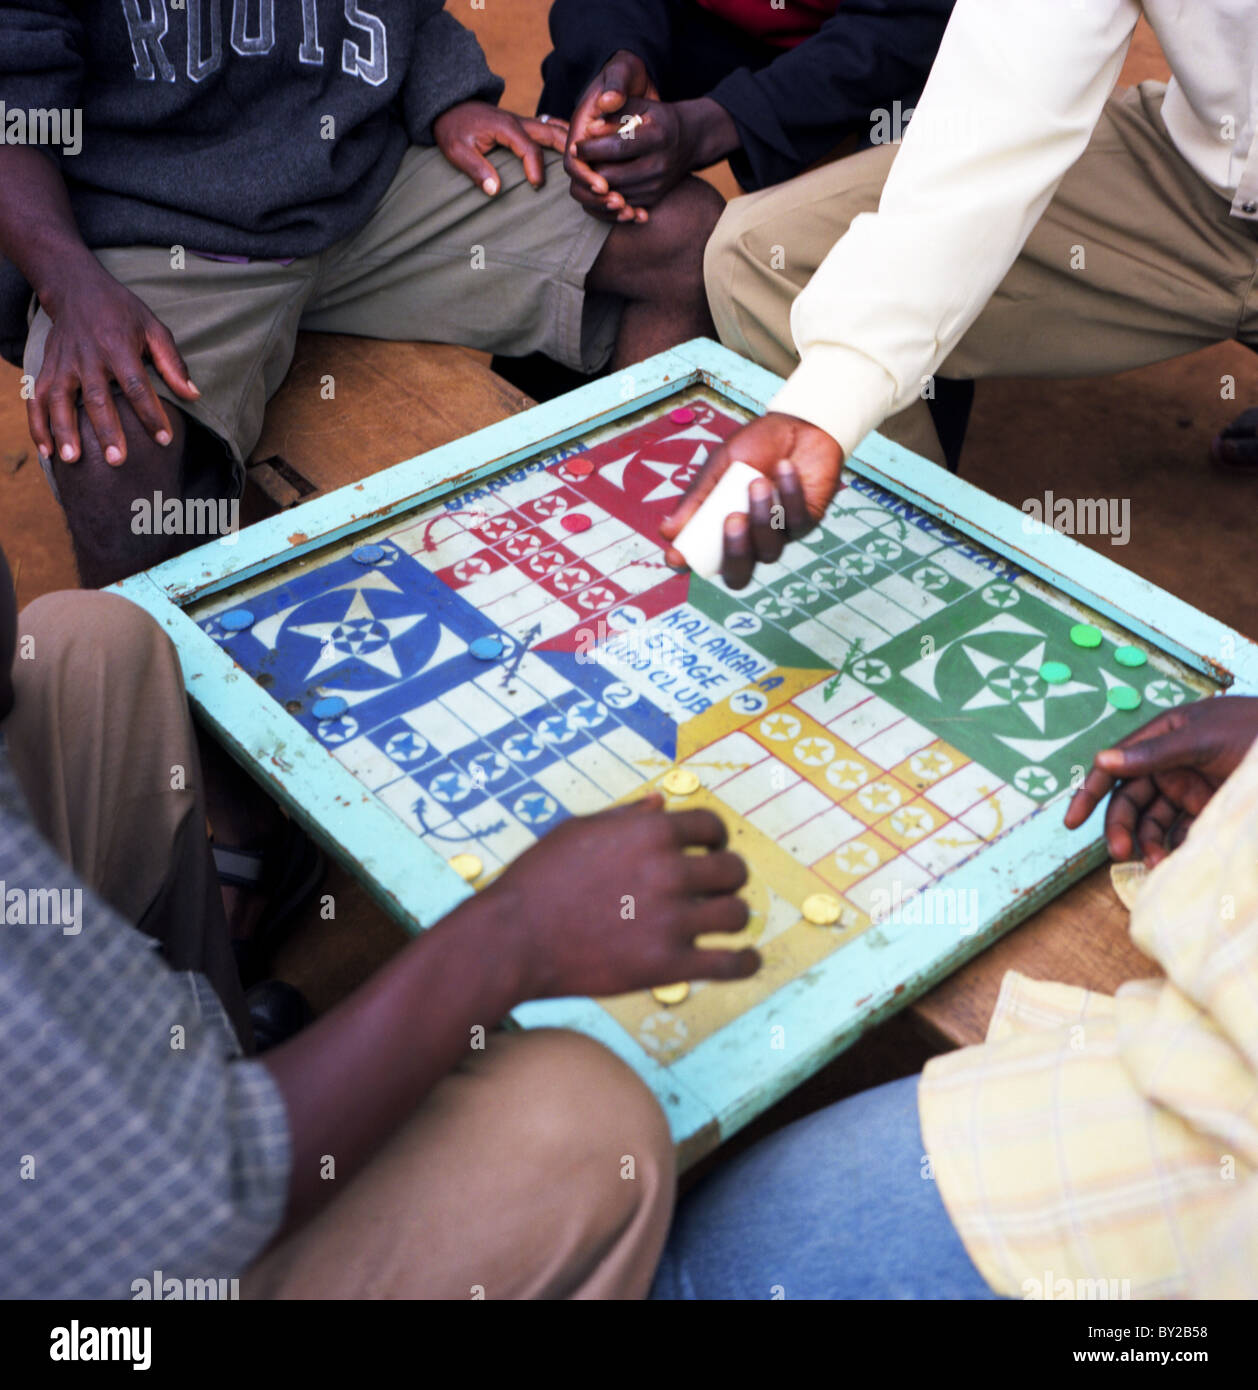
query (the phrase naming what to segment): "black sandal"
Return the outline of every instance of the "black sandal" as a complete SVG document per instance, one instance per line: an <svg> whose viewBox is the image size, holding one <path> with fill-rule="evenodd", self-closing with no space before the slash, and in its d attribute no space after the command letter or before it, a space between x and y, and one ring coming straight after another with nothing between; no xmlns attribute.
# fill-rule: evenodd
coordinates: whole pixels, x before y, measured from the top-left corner
<svg viewBox="0 0 1258 1390"><path fill-rule="evenodd" d="M327 868L326 855L295 822L288 819L269 844L262 849L247 849L211 844L219 883L270 898L268 908L252 938L232 942L242 980L246 986L260 979L260 968L298 922L302 908L319 888Z"/></svg>

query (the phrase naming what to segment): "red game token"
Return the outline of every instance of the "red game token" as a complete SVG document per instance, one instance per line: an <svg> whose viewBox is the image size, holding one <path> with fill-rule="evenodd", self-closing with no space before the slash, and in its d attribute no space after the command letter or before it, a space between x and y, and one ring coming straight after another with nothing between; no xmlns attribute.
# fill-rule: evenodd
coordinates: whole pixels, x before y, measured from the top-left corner
<svg viewBox="0 0 1258 1390"><path fill-rule="evenodd" d="M563 468L570 476L579 478L587 476L593 472L594 466L588 459L577 458L564 461Z"/></svg>
<svg viewBox="0 0 1258 1390"><path fill-rule="evenodd" d="M694 411L686 407L681 407L670 412L670 420L675 424L683 426L693 423L695 416Z"/></svg>
<svg viewBox="0 0 1258 1390"><path fill-rule="evenodd" d="M589 529L592 524L590 517L583 513L572 513L562 517L561 524L564 529L572 533L583 532Z"/></svg>

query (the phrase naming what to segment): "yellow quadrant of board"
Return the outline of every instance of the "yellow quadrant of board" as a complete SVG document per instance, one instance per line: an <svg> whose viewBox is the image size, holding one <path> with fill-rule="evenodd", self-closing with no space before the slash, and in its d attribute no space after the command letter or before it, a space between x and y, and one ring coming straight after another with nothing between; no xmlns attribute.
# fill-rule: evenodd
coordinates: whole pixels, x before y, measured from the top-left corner
<svg viewBox="0 0 1258 1390"><path fill-rule="evenodd" d="M748 866L748 882L740 894L752 914L747 928L735 936L711 935L698 938L701 947L757 947L764 961L757 974L746 980L715 983L695 980L684 1003L665 1008L646 991L596 1001L663 1064L678 1060L718 1030L860 934L871 924L867 915L838 894L813 870L792 857L702 786L690 796L667 798L668 809L711 809L727 826L730 848L742 856ZM844 913L843 926L817 927L803 920L803 902L817 892L838 896ZM663 789L661 777L644 790ZM642 791L625 800L640 799Z"/></svg>
<svg viewBox="0 0 1258 1390"><path fill-rule="evenodd" d="M797 859L704 786L685 796L668 795L669 768L663 758L653 781L622 800L639 799L648 789L663 792L669 809L709 808L721 817L729 832L729 846L747 862L750 880L741 893L752 914L747 928L736 936L700 938L701 946L755 946L762 954L761 970L745 981L695 981L682 1003L664 1007L648 990L596 1001L649 1053L664 1065L676 1062L728 1024L870 928L870 917L843 892L901 849L887 823L876 814L855 817L866 822L866 832L832 850L812 866ZM827 733L790 703L798 694L818 683L818 672L777 668L772 675L781 680L758 715L737 714L727 701L681 726L678 733L677 766L694 769L702 780L713 768L704 755L719 739L736 732L750 733L761 722L786 708L801 725L801 736ZM879 767L849 749L842 750L872 783L903 779L906 796L914 797L944 774L967 766L972 761L941 740L937 740L893 769ZM810 781L838 804L856 805L857 786L837 788L797 758L790 744L777 744L770 751L788 769ZM815 926L804 919L803 904L816 893L838 899L841 921L833 926ZM979 848L1003 828L998 805L993 804L980 831L972 835L952 823L966 838L954 847L964 852ZM1002 783L992 775L993 803ZM940 822L951 821L945 813L936 812ZM854 859L849 873L844 853Z"/></svg>

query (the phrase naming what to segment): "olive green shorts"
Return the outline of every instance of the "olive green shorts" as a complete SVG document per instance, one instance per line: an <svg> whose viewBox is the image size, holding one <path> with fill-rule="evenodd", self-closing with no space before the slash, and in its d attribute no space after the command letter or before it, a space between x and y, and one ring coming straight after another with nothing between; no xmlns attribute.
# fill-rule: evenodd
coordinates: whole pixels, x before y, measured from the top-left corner
<svg viewBox="0 0 1258 1390"><path fill-rule="evenodd" d="M300 330L396 340L444 342L520 357L539 350L576 371L595 372L611 357L618 329L622 302L614 296L585 292L585 281L609 234L610 225L592 218L571 198L560 155L547 151L545 185L536 191L527 183L519 157L500 149L490 156L500 173L501 191L491 198L433 148L410 147L384 197L361 229L321 253L282 264L275 261L224 262L163 247L106 248L95 253L107 271L145 302L171 332L202 395L195 403L180 399L151 371L159 394L219 438L229 456L232 496L243 490L245 462L261 434L266 403L284 381ZM23 370L37 377L51 323L42 309L31 319Z"/></svg>

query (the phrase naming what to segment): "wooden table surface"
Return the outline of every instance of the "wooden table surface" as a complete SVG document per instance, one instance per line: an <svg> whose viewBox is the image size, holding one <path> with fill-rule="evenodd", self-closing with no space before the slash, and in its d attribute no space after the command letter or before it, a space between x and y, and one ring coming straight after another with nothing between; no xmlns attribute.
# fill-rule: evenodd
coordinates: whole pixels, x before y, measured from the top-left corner
<svg viewBox="0 0 1258 1390"><path fill-rule="evenodd" d="M1035 978L1080 986L1110 994L1126 980L1157 977L1162 970L1132 944L1128 931L1128 912L1112 890L1107 863L1082 879L911 1006L911 1011L943 1043L960 1047L983 1041L1005 971L1015 970Z"/></svg>

